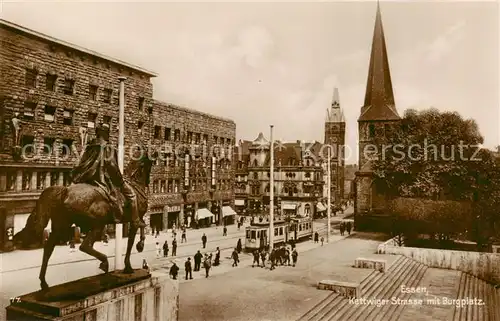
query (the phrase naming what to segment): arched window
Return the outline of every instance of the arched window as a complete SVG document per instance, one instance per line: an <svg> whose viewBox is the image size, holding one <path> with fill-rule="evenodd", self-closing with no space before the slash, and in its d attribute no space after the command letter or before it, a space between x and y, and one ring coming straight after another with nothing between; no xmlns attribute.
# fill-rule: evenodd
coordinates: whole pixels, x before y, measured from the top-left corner
<svg viewBox="0 0 500 321"><path fill-rule="evenodd" d="M256 172L255 171L253 175L255 180L259 179L258 178L258 173Z"/></svg>
<svg viewBox="0 0 500 321"><path fill-rule="evenodd" d="M258 163L256 159L254 159L253 164L253 166L256 166L254 167L258 166Z"/></svg>
<svg viewBox="0 0 500 321"><path fill-rule="evenodd" d="M304 207L304 214L306 215L310 215L310 210L311 212L310 205L311 204L306 204Z"/></svg>
<svg viewBox="0 0 500 321"><path fill-rule="evenodd" d="M306 173L305 174L305 178L309 179L311 176L312 175L308 172Z"/></svg>
<svg viewBox="0 0 500 321"><path fill-rule="evenodd" d="M265 193L269 193L270 192L270 188L269 184L267 185L266 185L265 189Z"/></svg>

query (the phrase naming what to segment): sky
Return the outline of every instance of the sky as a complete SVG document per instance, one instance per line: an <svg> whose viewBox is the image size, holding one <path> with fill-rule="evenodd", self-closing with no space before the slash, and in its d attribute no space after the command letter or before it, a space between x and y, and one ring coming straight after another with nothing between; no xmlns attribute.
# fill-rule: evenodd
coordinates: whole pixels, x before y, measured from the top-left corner
<svg viewBox="0 0 500 321"><path fill-rule="evenodd" d="M151 70L159 74L154 80L154 98L232 119L236 122L236 139L253 140L262 132L269 138L269 125L274 124L274 139L290 140L323 141L326 110L330 106L334 87L339 87L340 100L346 119L346 143L355 150L357 145L357 122L364 99L376 8L376 1L318 2L224 2L219 3L155 2L80 2L4 1L1 5L2 18L49 35ZM443 111L458 111L463 117L475 119L485 140L484 147L493 148L500 144L499 79L499 10L497 2L403 1L390 2L380 1L381 9L397 110L401 116L407 108L425 109L433 107ZM345 163L355 163L357 159L348 159Z"/></svg>

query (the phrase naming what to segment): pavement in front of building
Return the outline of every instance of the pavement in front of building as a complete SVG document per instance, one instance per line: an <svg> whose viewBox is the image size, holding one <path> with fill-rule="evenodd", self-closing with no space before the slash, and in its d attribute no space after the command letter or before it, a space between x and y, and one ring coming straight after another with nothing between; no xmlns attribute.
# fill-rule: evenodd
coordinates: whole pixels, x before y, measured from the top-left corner
<svg viewBox="0 0 500 321"><path fill-rule="evenodd" d="M212 227L200 229L188 229L186 233L187 243L181 243L181 231L177 229L178 253L183 253L183 248L188 245L199 244L201 247L201 237L205 232L208 242L215 241L215 242L232 239L235 247L238 239L241 238L244 243L245 229L245 225L238 230L236 225L228 225L227 236L222 236L223 232L223 227ZM17 250L10 252L0 254L0 273L26 269L38 268L41 264L43 249L35 249L33 250ZM75 252L71 252L68 246L57 246L54 251L49 262L49 266L81 261L86 260L95 260L94 258L78 250L78 244ZM173 236L171 230L167 232L161 232L157 238L152 235L146 235L144 252L154 252L158 241L161 247L166 239L169 243L170 253L171 251ZM110 239L107 245L102 242L96 242L94 248L111 258L115 257L115 239ZM122 242L122 254L125 254L128 239L124 238ZM134 244L133 253L137 253ZM136 236L136 244L140 237Z"/></svg>
<svg viewBox="0 0 500 321"><path fill-rule="evenodd" d="M224 268L227 272L218 274L217 267L213 269L211 277L205 278L202 271L193 275L195 280L180 280L180 310L179 321L186 321L202 320L207 321L221 321L225 320L240 321L266 320L281 321L296 320L332 292L328 291L317 290L317 285L319 281L336 277L334 271L340 269L346 273L359 274L359 270L350 267L358 256L373 256L380 241L357 235L349 238L341 238L337 231L330 243L323 246L307 242L298 244L299 252L297 267L281 266L271 271L267 268L251 268L251 257L245 258L240 267L231 269L230 262L224 263L229 266ZM304 248L309 246L313 246L308 250Z"/></svg>

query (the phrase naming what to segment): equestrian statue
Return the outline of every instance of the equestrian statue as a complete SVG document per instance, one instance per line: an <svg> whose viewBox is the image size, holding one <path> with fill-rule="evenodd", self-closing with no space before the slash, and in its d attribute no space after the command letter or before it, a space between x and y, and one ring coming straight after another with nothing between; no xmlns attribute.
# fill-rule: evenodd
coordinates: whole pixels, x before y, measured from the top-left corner
<svg viewBox="0 0 500 321"><path fill-rule="evenodd" d="M74 224L87 233L80 247L81 251L90 255L101 261L99 268L107 273L109 269L108 257L93 248L94 243L100 239L107 224L130 223L124 273L133 273L130 261L130 257L138 228L140 231L140 239L136 247L139 252L143 251L145 238L143 217L147 210L148 204L146 189L149 184L152 161L145 148L138 148L124 171L123 177L119 169L116 149L109 142L109 127L101 123L96 129L96 139L87 145L79 164L72 171L72 184L68 186L52 186L45 189L41 194L34 209L29 217L25 228L14 236L14 241L24 245L42 240L43 232L51 219L52 224L51 233L44 245L43 259L39 277L43 291L49 288L45 278L48 262L56 245L69 238L70 227Z"/></svg>

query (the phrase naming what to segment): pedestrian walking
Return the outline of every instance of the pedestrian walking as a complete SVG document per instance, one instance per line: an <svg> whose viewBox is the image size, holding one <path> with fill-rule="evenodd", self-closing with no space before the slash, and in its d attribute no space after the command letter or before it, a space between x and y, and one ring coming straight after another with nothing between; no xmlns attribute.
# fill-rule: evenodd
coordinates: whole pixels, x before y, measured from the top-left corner
<svg viewBox="0 0 500 321"><path fill-rule="evenodd" d="M207 238L207 236L205 234L204 232L201 238L204 250L206 248Z"/></svg>
<svg viewBox="0 0 500 321"><path fill-rule="evenodd" d="M223 236L227 236L227 228L225 225L223 228Z"/></svg>
<svg viewBox="0 0 500 321"><path fill-rule="evenodd" d="M323 246L324 242L324 237L321 237L321 246Z"/></svg>
<svg viewBox="0 0 500 321"><path fill-rule="evenodd" d="M172 242L172 256L176 256L177 244L177 242L175 238Z"/></svg>
<svg viewBox="0 0 500 321"><path fill-rule="evenodd" d="M319 233L317 232L315 232L314 237L314 242L317 243L319 242Z"/></svg>
<svg viewBox="0 0 500 321"><path fill-rule="evenodd" d="M260 253L256 249L253 253L253 257L254 257L252 265L253 268L255 263L256 265L257 263L257 267L261 266L260 265L259 263Z"/></svg>
<svg viewBox="0 0 500 321"><path fill-rule="evenodd" d="M237 267L239 262L239 257L237 249L235 248L232 254L232 256L233 262L232 267Z"/></svg>
<svg viewBox="0 0 500 321"><path fill-rule="evenodd" d="M156 242L155 246L156 252L156 256L159 257L161 256L161 250L159 242Z"/></svg>
<svg viewBox="0 0 500 321"><path fill-rule="evenodd" d="M290 254L291 256L291 254L288 248L286 248L285 251L285 264L289 266L291 265Z"/></svg>
<svg viewBox="0 0 500 321"><path fill-rule="evenodd" d="M263 249L260 254L262 263L262 267L265 268L266 254L266 253Z"/></svg>
<svg viewBox="0 0 500 321"><path fill-rule="evenodd" d="M181 243L186 242L187 242L186 232L184 229L182 232L181 239Z"/></svg>
<svg viewBox="0 0 500 321"><path fill-rule="evenodd" d="M149 266L146 260L147 259L143 259L142 268L143 269L148 271L149 273Z"/></svg>
<svg viewBox="0 0 500 321"><path fill-rule="evenodd" d="M351 222L349 221L348 220L346 228L348 233L348 235L350 235L352 226L351 227Z"/></svg>
<svg viewBox="0 0 500 321"><path fill-rule="evenodd" d="M192 276L192 270L191 259L192 258L188 257L186 262L185 263L185 279L188 280L188 275L189 277L189 279L193 279Z"/></svg>
<svg viewBox="0 0 500 321"><path fill-rule="evenodd" d="M170 269L169 273L175 281L177 279L177 275L178 275L179 268L176 264L175 261Z"/></svg>
<svg viewBox="0 0 500 321"><path fill-rule="evenodd" d="M109 242L109 236L106 232L103 236L103 239L102 240L104 245L107 246Z"/></svg>
<svg viewBox="0 0 500 321"><path fill-rule="evenodd" d="M237 249L238 253L241 253L242 249L242 244L241 237L237 242L236 251Z"/></svg>
<svg viewBox="0 0 500 321"><path fill-rule="evenodd" d="M216 249L216 253L214 262L214 266L218 266L220 263L220 250L218 246Z"/></svg>
<svg viewBox="0 0 500 321"><path fill-rule="evenodd" d="M341 222L340 224L340 228L339 226L341 236L345 235L344 234L345 229L344 222Z"/></svg>
<svg viewBox="0 0 500 321"><path fill-rule="evenodd" d="M168 257L169 248L168 243L168 242L166 239L163 245L163 255L164 257Z"/></svg>
<svg viewBox="0 0 500 321"><path fill-rule="evenodd" d="M298 253L295 248L292 252L292 255L293 267L295 267L297 263L298 255Z"/></svg>
<svg viewBox="0 0 500 321"><path fill-rule="evenodd" d="M200 252L199 249L196 254L194 256L194 270L195 272L200 270L201 263L203 256Z"/></svg>
<svg viewBox="0 0 500 321"><path fill-rule="evenodd" d="M205 255L205 259L203 263L205 271L206 271L206 277L207 279L209 275L209 271L211 267L211 259L206 253Z"/></svg>
<svg viewBox="0 0 500 321"><path fill-rule="evenodd" d="M292 250L295 249L296 244L295 239L292 238L290 241L291 248Z"/></svg>
<svg viewBox="0 0 500 321"><path fill-rule="evenodd" d="M276 257L276 253L275 249L273 249L270 254L269 257L270 263L271 261L271 265L270 269L271 271L275 269Z"/></svg>

